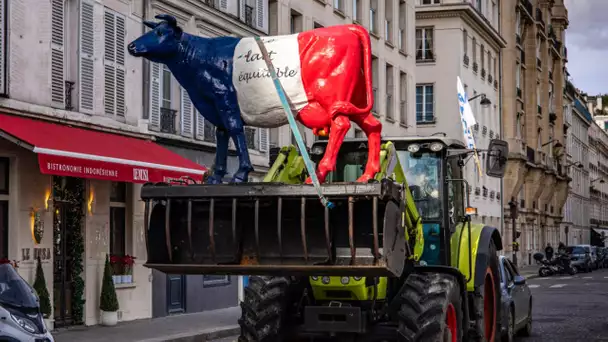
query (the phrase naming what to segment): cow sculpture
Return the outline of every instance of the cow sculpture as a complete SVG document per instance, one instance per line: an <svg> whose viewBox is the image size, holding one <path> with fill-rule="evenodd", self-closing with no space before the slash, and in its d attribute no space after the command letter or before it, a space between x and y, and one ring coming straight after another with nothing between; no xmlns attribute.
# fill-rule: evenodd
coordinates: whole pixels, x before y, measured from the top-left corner
<svg viewBox="0 0 608 342"><path fill-rule="evenodd" d="M233 175L232 182L246 182L252 169L243 126L273 128L287 124L287 118L260 50L253 37L230 37L204 38L183 32L172 15L162 14L156 16L160 23L143 21L151 30L128 45L128 52L134 56L165 64L188 94L198 112L216 127L217 148L214 173L206 179L208 183L221 183L226 171L229 138L233 138L239 157L239 170ZM367 134L369 155L365 170L358 182L368 182L379 170L381 124L370 112L373 105L370 38L368 32L359 25L342 25L312 30L292 35L261 37L296 118L316 135L329 136L329 141L324 155L317 168L317 174L320 182L324 181L328 173L334 170L338 152L352 120Z"/></svg>

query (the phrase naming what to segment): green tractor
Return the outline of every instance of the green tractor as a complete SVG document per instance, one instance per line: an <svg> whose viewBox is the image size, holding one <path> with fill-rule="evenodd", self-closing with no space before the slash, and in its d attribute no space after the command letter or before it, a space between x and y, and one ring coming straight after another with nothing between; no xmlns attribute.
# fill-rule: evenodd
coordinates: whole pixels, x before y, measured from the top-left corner
<svg viewBox="0 0 608 342"><path fill-rule="evenodd" d="M499 341L501 298L497 251L503 249L500 234L496 228L470 222L475 209L468 206L468 186L463 176L463 166L474 153L457 140L433 136L384 139L381 151L381 171L369 183L356 183L367 161L367 141L363 139L346 140L340 150L336 167L322 186L322 193L336 205L331 210L322 205L313 186L303 183L307 175L302 158L293 146L282 148L262 183L203 185L146 184L140 192L146 208L147 267L174 274L224 274L249 276L242 308L240 341L297 341L301 339L344 341ZM488 149L479 152L486 154L485 173L492 177L503 177L509 148L505 141L492 140ZM317 163L323 155L327 142L319 141L311 147L311 158Z"/></svg>

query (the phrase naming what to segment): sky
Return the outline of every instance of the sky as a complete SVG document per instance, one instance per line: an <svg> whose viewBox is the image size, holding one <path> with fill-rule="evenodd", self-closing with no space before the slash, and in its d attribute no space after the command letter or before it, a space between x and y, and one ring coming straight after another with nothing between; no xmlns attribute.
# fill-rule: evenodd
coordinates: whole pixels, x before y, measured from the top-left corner
<svg viewBox="0 0 608 342"><path fill-rule="evenodd" d="M591 95L608 93L608 42L608 21L606 15L608 11L608 0L565 0L565 4L568 11L569 25L566 31L566 46L568 50L568 59L567 68L574 86Z"/></svg>

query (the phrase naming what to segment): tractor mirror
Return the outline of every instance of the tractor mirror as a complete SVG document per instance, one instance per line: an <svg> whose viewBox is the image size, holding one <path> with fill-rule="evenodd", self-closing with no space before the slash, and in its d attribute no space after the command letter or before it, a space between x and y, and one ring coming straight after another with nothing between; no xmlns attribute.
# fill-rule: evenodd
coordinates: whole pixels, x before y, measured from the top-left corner
<svg viewBox="0 0 608 342"><path fill-rule="evenodd" d="M489 147L487 152L486 165L486 174L491 177L499 178L503 177L505 172L508 156L509 151L507 142L502 140L494 139L490 141Z"/></svg>
<svg viewBox="0 0 608 342"><path fill-rule="evenodd" d="M473 207L466 207L465 212L466 215L477 215L477 208Z"/></svg>

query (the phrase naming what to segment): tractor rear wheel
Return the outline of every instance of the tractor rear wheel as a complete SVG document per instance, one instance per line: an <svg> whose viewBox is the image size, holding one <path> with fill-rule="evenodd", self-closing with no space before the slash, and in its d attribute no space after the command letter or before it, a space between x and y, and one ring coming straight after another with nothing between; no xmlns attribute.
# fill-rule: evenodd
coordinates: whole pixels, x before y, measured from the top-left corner
<svg viewBox="0 0 608 342"><path fill-rule="evenodd" d="M288 290L290 283L289 278L283 277L257 276L249 276L249 286L244 288L244 299L241 305L242 315L238 322L241 328L241 333L238 342L270 342L281 341L283 328L286 318L288 295Z"/></svg>
<svg viewBox="0 0 608 342"><path fill-rule="evenodd" d="M401 306L396 318L399 323L398 332L399 340L405 342L461 342L463 334L462 300L460 287L456 278L452 275L440 273L424 273L422 274L413 274L408 277L400 295Z"/></svg>
<svg viewBox="0 0 608 342"><path fill-rule="evenodd" d="M484 274L484 283L475 288L475 302L478 309L482 316L477 318L476 330L478 335L476 341L494 342L499 340L500 323L501 321L500 313L501 297L499 267L499 260L495 243L491 240L489 248L489 259L485 269L481 270Z"/></svg>

